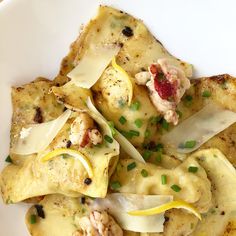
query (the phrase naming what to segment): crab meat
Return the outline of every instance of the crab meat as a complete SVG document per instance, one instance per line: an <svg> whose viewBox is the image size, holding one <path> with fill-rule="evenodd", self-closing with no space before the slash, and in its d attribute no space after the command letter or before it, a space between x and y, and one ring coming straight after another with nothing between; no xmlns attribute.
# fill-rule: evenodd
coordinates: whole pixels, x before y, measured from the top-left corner
<svg viewBox="0 0 236 236"><path fill-rule="evenodd" d="M100 212L98 211L92 211L89 216L86 216L81 218L79 223L81 228L82 229L75 232L74 232L72 236L123 236L123 232L121 228L120 227L110 215L105 211Z"/></svg>
<svg viewBox="0 0 236 236"><path fill-rule="evenodd" d="M93 120L87 113L80 113L76 119L73 122L71 126L70 136L69 138L72 144L77 145L77 144L82 147L84 147L91 144L96 145L100 143L102 143L102 136L98 129L96 128Z"/></svg>
<svg viewBox="0 0 236 236"><path fill-rule="evenodd" d="M169 82L175 86L176 86L176 90L175 101L177 104L179 103L186 90L190 88L190 84L191 85L189 80L185 75L184 71L171 64L171 61L165 58L157 60L159 65L160 65L162 71Z"/></svg>
<svg viewBox="0 0 236 236"><path fill-rule="evenodd" d="M152 64L149 68L149 72L141 72L135 75L135 82L140 85L146 85L148 88L150 93L150 97L157 110L163 114L166 121L174 124L175 126L178 122L178 115L175 110L182 97L187 89L190 88L190 81L185 75L184 71L183 71L172 64L170 59L164 58L158 60L156 64ZM160 75L163 78L159 78Z"/></svg>
<svg viewBox="0 0 236 236"><path fill-rule="evenodd" d="M151 79L151 75L150 73L146 71L141 71L143 72L140 72L136 74L134 79L136 84L141 85L146 85L147 82Z"/></svg>

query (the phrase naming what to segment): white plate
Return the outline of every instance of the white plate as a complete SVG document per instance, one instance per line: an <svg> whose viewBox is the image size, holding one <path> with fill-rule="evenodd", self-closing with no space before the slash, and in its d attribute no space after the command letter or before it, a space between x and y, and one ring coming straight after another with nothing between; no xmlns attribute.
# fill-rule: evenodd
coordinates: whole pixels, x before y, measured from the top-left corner
<svg viewBox="0 0 236 236"><path fill-rule="evenodd" d="M0 144L1 168L5 165L4 160L8 152L10 119L11 117L10 86L31 81L38 76L44 76L51 79L57 74L61 59L66 55L70 44L77 36L81 24L87 22L96 12L98 5L102 3L116 7L128 12L141 19L148 25L151 30L172 54L191 63L195 66L197 76L212 75L223 73L236 74L236 65L235 61L236 49L236 33L235 29L236 17L235 11L236 7L236 1L201 0L197 1L191 0L164 0L141 0L137 1L117 0L98 1L93 0L5 0L0 3L0 107L1 116L0 131L1 140ZM5 206L0 203L0 236L28 236L24 223L24 214L27 208L22 205Z"/></svg>

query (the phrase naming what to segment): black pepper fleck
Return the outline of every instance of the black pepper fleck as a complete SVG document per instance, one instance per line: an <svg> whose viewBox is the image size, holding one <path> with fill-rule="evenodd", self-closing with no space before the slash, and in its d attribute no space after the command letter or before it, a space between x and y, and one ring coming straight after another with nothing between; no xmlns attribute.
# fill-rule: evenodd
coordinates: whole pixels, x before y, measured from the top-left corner
<svg viewBox="0 0 236 236"><path fill-rule="evenodd" d="M166 222L170 221L169 220L169 217L165 216L164 215L165 221Z"/></svg>
<svg viewBox="0 0 236 236"><path fill-rule="evenodd" d="M86 201L84 200L86 200L85 197L81 197L81 202L80 200L81 204L85 204Z"/></svg>
<svg viewBox="0 0 236 236"><path fill-rule="evenodd" d="M92 182L91 178L86 178L84 181L84 182L86 185L90 185Z"/></svg>
<svg viewBox="0 0 236 236"><path fill-rule="evenodd" d="M70 140L68 140L66 146L66 148L70 148L72 144Z"/></svg>
<svg viewBox="0 0 236 236"><path fill-rule="evenodd" d="M34 117L34 121L37 123L42 123L43 121L43 119L42 112L40 107L37 107L35 108L36 112Z"/></svg>
<svg viewBox="0 0 236 236"><path fill-rule="evenodd" d="M130 37L133 36L133 31L129 26L125 26L125 27L122 31L122 32L126 37Z"/></svg>
<svg viewBox="0 0 236 236"><path fill-rule="evenodd" d="M119 43L119 45L121 48L125 45L123 43Z"/></svg>
<svg viewBox="0 0 236 236"><path fill-rule="evenodd" d="M43 206L41 205L37 205L39 204L33 206L36 208L37 214L37 215L43 219L45 219L45 214L43 208Z"/></svg>

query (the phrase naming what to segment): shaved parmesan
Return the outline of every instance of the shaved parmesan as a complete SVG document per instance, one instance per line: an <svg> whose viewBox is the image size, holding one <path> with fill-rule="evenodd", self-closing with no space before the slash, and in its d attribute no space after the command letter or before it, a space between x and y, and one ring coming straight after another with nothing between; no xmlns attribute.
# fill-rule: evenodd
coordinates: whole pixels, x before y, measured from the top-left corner
<svg viewBox="0 0 236 236"><path fill-rule="evenodd" d="M88 50L79 62L77 66L69 73L66 75L73 80L71 81L76 85L80 87L89 89L95 84L111 61L114 56L116 56L120 49L120 47L115 45L104 45L100 46L90 47Z"/></svg>
<svg viewBox="0 0 236 236"><path fill-rule="evenodd" d="M167 134L163 135L162 142L166 144L168 148L177 150L180 153L188 153L193 151L197 149L211 138L231 125L236 122L236 113L226 109L216 104L210 103L201 110L189 118L185 120ZM186 142L192 143L189 148L185 146Z"/></svg>
<svg viewBox="0 0 236 236"><path fill-rule="evenodd" d="M40 152L44 150L52 141L64 125L70 116L71 112L68 108L64 113L54 120L47 122L39 124L33 124L30 126L26 128L22 128L20 137L17 142L15 146L14 145L10 152L21 155L27 155ZM27 135L25 134L26 129L27 131Z"/></svg>
<svg viewBox="0 0 236 236"><path fill-rule="evenodd" d="M121 134L116 130L115 129L116 135L115 133L114 137L120 145L125 152L132 158L137 160L138 161L145 163L145 161L141 155L133 145ZM90 98L88 98L87 101L87 105L90 111L92 111L98 118L103 120L104 123L105 121L107 125L108 123L108 122L96 108L93 104Z"/></svg>
<svg viewBox="0 0 236 236"><path fill-rule="evenodd" d="M137 232L163 232L164 229L163 224L165 220L164 217L164 213L156 215L150 216L133 216L128 214L127 212L142 209L150 208L165 204L173 200L173 196L169 195L142 195L134 194L116 193L109 194L103 199L96 199L92 204L92 209L97 210L105 210L115 218L118 223L123 229L132 231Z"/></svg>

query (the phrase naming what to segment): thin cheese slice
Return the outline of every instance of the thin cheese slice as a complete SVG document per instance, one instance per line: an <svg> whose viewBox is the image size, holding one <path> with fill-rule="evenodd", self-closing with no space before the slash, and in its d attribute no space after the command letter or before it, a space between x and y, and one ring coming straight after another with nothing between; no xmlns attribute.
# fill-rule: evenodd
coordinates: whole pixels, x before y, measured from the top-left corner
<svg viewBox="0 0 236 236"><path fill-rule="evenodd" d="M118 223L123 229L132 231L137 232L163 232L164 228L163 226L164 220L164 212L157 215L149 216L133 216L128 214L127 212L142 209L155 207L172 201L174 196L168 195L140 195L136 194L116 193L112 194L108 194L105 199L96 199L92 204L92 208L99 210L106 210L115 218Z"/></svg>
<svg viewBox="0 0 236 236"><path fill-rule="evenodd" d="M73 83L80 87L89 89L95 84L111 61L113 57L115 57L119 51L121 47L114 45L104 45L100 46L90 47L88 50L79 62L77 66L69 73L66 75L70 78L71 78Z"/></svg>
<svg viewBox="0 0 236 236"><path fill-rule="evenodd" d="M120 145L125 152L132 158L138 161L145 163L145 161L141 155L133 145L121 134L116 130L115 131L116 135L115 133L114 137L116 140ZM108 124L108 122L96 108L93 104L90 98L88 97L87 101L87 105L90 111L92 111L89 113L96 121L96 117L93 117L93 114L96 114L98 120L99 119L100 119L107 124ZM92 112L92 114L90 113Z"/></svg>
<svg viewBox="0 0 236 236"><path fill-rule="evenodd" d="M162 137L162 141L168 148L176 150L181 153L188 153L193 151L197 149L211 138L219 133L231 125L236 122L236 113L226 109L218 105L210 103L201 110L189 118L185 120L180 124L168 133ZM186 145L186 143L190 143L190 145Z"/></svg>
<svg viewBox="0 0 236 236"><path fill-rule="evenodd" d="M27 155L40 152L44 150L52 141L64 125L70 116L71 114L71 110L67 109L64 113L54 120L47 122L39 124L32 124L32 125L22 129L21 134L16 144L11 150L13 153L21 155Z"/></svg>

